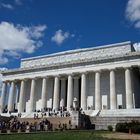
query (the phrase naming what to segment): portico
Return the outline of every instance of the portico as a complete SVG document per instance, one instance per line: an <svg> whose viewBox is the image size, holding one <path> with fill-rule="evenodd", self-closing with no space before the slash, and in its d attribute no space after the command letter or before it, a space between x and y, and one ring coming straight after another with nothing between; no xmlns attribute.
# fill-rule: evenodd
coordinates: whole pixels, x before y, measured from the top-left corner
<svg viewBox="0 0 140 140"><path fill-rule="evenodd" d="M124 42L95 48L91 48L72 51L45 56L26 59L23 59L21 63L21 68L17 69L9 70L3 73L3 83L1 97L1 112L3 112L5 108L6 102L6 96L8 96L8 100L7 105L8 112L13 112L16 108L19 113L26 112L33 112L36 110L42 111L46 108L50 108L54 111L60 110L60 108L64 108L68 111L71 111L73 108L73 102L76 97L78 104L78 108L84 111L89 110L106 110L127 109L140 108L140 104L136 98L140 98L139 94L140 90L140 53L135 52L130 42ZM16 94L18 88L19 90L18 94ZM9 89L7 86L9 83Z"/></svg>

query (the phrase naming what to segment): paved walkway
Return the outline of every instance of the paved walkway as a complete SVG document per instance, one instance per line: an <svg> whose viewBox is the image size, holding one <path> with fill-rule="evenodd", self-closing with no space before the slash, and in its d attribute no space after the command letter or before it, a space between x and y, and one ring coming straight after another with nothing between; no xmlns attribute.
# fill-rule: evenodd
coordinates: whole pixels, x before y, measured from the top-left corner
<svg viewBox="0 0 140 140"><path fill-rule="evenodd" d="M127 140L125 139L130 140L140 140L140 134L131 134L131 135L127 133L106 133L102 134L103 137L110 138L120 139L124 139Z"/></svg>

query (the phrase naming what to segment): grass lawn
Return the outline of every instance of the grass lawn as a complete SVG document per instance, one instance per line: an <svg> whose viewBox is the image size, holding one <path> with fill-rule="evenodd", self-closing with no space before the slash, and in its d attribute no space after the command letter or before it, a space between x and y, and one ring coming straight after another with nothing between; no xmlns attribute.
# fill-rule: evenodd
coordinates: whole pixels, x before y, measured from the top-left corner
<svg viewBox="0 0 140 140"><path fill-rule="evenodd" d="M40 133L24 134L18 134L0 135L0 140L114 140L112 139L104 138L100 135L103 133L99 132L89 131L90 132L86 131L80 132L82 131L78 132L72 132L66 131L68 132L50 132Z"/></svg>

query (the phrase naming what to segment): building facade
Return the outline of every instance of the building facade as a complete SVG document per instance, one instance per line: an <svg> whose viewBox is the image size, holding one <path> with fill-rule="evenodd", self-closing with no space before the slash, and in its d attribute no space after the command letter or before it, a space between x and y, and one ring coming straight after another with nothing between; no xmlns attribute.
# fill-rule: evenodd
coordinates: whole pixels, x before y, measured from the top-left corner
<svg viewBox="0 0 140 140"><path fill-rule="evenodd" d="M2 78L3 83L0 104L0 108L1 114L7 106L8 112L13 112L16 110L20 113L24 112L27 113L31 113L37 110L44 110L45 108L49 108L56 111L60 109L60 108L64 108L69 111L74 107L75 107L74 103L76 100L77 107L85 111L88 110L108 110L131 109L140 108L140 52L136 52L131 42L124 42L120 43L90 48L66 51L54 54L30 58L22 59L20 68L7 70L2 72L3 77ZM6 104L6 98L8 98L8 102Z"/></svg>

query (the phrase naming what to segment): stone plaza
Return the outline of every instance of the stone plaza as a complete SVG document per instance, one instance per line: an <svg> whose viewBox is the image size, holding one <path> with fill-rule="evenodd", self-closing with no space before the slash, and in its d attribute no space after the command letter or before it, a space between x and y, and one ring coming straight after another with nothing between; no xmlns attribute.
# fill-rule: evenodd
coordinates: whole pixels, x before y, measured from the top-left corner
<svg viewBox="0 0 140 140"><path fill-rule="evenodd" d="M44 111L47 107L53 111L58 111L62 108L70 112L76 108L83 111L90 116L108 116L113 117L130 116L135 116L140 117L140 52L136 51L130 41L126 42L119 43L96 47L92 47L83 49L72 50L53 54L35 57L21 59L21 63L20 68L12 69L7 70L2 72L2 79L3 83L1 96L0 109L1 114L15 113L15 109L17 113L30 114L36 111ZM5 108L8 110L4 113ZM7 97L7 103L5 102Z"/></svg>

